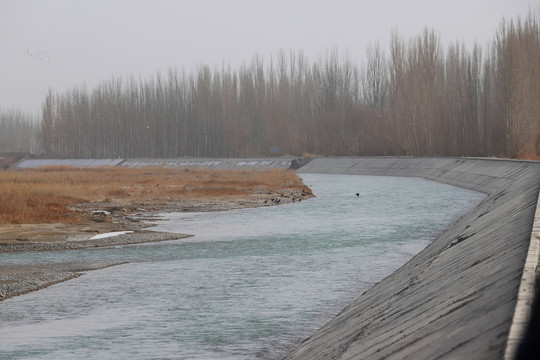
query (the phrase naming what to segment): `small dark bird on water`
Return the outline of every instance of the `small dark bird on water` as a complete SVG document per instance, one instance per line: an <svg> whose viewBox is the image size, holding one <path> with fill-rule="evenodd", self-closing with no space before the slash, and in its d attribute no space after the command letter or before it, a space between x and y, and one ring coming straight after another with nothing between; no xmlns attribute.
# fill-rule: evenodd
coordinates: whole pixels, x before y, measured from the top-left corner
<svg viewBox="0 0 540 360"><path fill-rule="evenodd" d="M359 193L354 194L358 197L359 197Z"/></svg>

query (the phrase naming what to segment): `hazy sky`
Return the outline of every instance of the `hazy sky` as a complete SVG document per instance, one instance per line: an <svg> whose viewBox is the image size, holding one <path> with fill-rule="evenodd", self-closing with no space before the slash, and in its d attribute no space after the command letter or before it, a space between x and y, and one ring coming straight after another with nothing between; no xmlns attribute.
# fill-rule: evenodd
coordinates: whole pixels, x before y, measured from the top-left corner
<svg viewBox="0 0 540 360"><path fill-rule="evenodd" d="M540 1L522 0L327 0L100 0L0 0L0 108L20 108L35 114L39 111L48 88L61 92L84 82L89 88L113 75L135 74L144 78L159 70L164 71L171 67L183 68L189 71L201 64L220 66L224 63L235 67L244 62L248 63L257 52L267 59L281 49L302 50L311 62L336 47L340 55L347 53L353 62L361 64L364 58L367 45L378 40L383 48L388 47L391 30L395 29L407 39L418 34L426 27L433 29L439 34L444 48L451 42L462 41L470 48L475 41L484 46L493 39L502 18L513 19L520 15L525 16L530 6L538 8Z"/></svg>

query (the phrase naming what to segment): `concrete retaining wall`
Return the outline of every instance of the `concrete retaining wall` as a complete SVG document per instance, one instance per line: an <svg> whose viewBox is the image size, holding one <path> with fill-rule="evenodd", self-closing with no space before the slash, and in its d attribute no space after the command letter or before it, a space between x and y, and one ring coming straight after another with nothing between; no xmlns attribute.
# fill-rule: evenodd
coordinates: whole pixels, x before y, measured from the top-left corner
<svg viewBox="0 0 540 360"><path fill-rule="evenodd" d="M45 166L58 165L81 167L114 166L137 167L160 166L175 168L185 168L189 167L215 169L244 169L257 170L271 168L289 168L296 159L291 157L261 158L220 158L216 159L210 158L189 158L162 159L152 159L148 158L140 159L24 159L16 163L13 167L15 169L36 168Z"/></svg>
<svg viewBox="0 0 540 360"><path fill-rule="evenodd" d="M289 359L503 359L530 241L539 190L540 164L534 162L479 159L381 158L316 158L298 171L308 173L331 173L369 175L416 176L484 192L489 195L477 208L467 214L425 249L397 271L374 286L303 343L290 355Z"/></svg>

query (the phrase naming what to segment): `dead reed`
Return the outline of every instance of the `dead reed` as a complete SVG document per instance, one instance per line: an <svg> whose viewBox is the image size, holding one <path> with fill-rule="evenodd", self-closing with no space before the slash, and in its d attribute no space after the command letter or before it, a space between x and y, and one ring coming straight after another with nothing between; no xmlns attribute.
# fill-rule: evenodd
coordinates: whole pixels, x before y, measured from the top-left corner
<svg viewBox="0 0 540 360"><path fill-rule="evenodd" d="M125 203L137 203L147 200L188 200L192 198L220 198L242 196L285 189L297 190L306 188L295 172L278 169L272 169L260 171L181 169L159 168L125 168L115 167L87 168L76 168L61 166L53 166L36 169L0 171L0 224L35 223L49 223L58 222L71 223L79 221L80 215L70 208L76 204L105 201L112 199L120 199Z"/></svg>
<svg viewBox="0 0 540 360"><path fill-rule="evenodd" d="M526 160L530 160L539 161L540 159L540 155L539 155L532 153L524 152L520 152L517 156L516 158L519 159ZM502 156L500 157L505 157L503 156Z"/></svg>

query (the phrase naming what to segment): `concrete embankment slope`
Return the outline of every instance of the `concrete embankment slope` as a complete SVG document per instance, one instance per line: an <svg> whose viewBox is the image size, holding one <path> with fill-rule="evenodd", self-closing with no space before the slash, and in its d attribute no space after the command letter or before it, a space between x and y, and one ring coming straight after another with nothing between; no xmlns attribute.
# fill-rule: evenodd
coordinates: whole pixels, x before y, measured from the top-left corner
<svg viewBox="0 0 540 360"><path fill-rule="evenodd" d="M154 158L132 159L30 159L24 159L16 163L12 168L19 169L34 168L48 166L100 167L101 166L120 166L136 168L154 166L164 166L174 168L186 168L191 167L205 169L234 169L257 170L271 168L290 168L295 162L299 167L301 159L290 157L264 158L195 158L181 157L183 158L165 159Z"/></svg>
<svg viewBox="0 0 540 360"><path fill-rule="evenodd" d="M540 167L539 163L480 159L379 158L316 158L298 171L306 173L327 173L398 176L415 176L488 193L486 199L475 209L464 216L454 225L401 268L371 288L297 348L288 358L293 359L484 359L503 359L517 299L519 286L530 241L539 189Z"/></svg>

